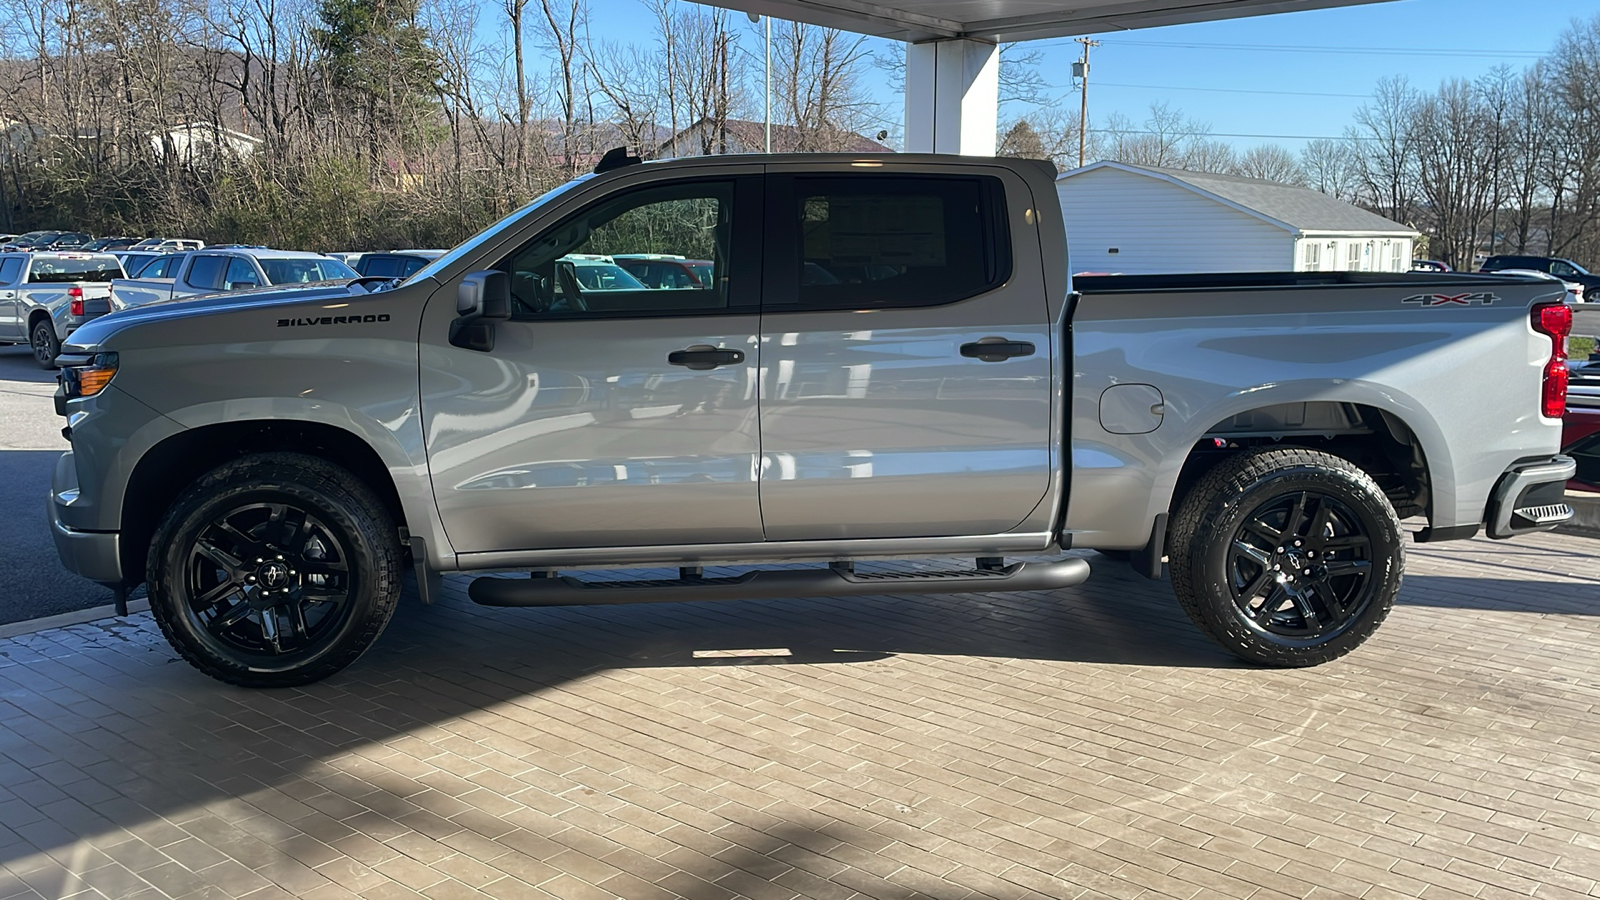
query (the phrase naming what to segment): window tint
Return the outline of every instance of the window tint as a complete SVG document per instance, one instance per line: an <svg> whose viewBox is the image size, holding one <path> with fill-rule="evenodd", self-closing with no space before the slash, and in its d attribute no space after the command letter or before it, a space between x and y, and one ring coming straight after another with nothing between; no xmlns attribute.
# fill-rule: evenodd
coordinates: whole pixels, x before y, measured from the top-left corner
<svg viewBox="0 0 1600 900"><path fill-rule="evenodd" d="M0 261L0 283L10 284L16 281L21 272L23 258L13 256Z"/></svg>
<svg viewBox="0 0 1600 900"><path fill-rule="evenodd" d="M997 179L979 177L860 176L841 178L794 178L789 215L792 276L797 284L796 300L802 308L860 308L937 305L961 300L1001 285L1010 274L1009 237L1005 224L1002 187ZM795 302L780 294L776 302Z"/></svg>
<svg viewBox="0 0 1600 900"><path fill-rule="evenodd" d="M334 259L312 257L308 258L263 258L258 260L264 271L269 282L273 285L314 282L358 277L354 270Z"/></svg>
<svg viewBox="0 0 1600 900"><path fill-rule="evenodd" d="M1550 265L1549 271L1553 274L1559 276L1576 276L1578 273L1574 266L1568 264L1561 260L1553 260Z"/></svg>
<svg viewBox="0 0 1600 900"><path fill-rule="evenodd" d="M194 258L193 263L184 278L190 287L210 290L219 287L222 275L227 263L227 259L219 256L203 255Z"/></svg>
<svg viewBox="0 0 1600 900"><path fill-rule="evenodd" d="M254 286L260 286L260 278L248 260L240 257L234 257L229 260L224 286L226 290L236 290Z"/></svg>
<svg viewBox="0 0 1600 900"><path fill-rule="evenodd" d="M502 266L510 273L514 308L517 318L563 318L593 316L663 315L718 311L731 308L728 288L736 230L734 223L735 181L683 183L646 188L603 201L551 230L514 253ZM641 279L615 260L612 254L666 254L711 261L707 290L680 290L648 277Z"/></svg>
<svg viewBox="0 0 1600 900"><path fill-rule="evenodd" d="M138 277L147 278L171 278L175 276L181 256L162 255L155 257L141 268Z"/></svg>
<svg viewBox="0 0 1600 900"><path fill-rule="evenodd" d="M367 256L361 260L358 269L363 275L381 277L398 277L401 273L401 260L394 257L378 256Z"/></svg>
<svg viewBox="0 0 1600 900"><path fill-rule="evenodd" d="M49 256L41 256L33 259L28 279L30 283L108 282L113 279L124 277L119 262L110 257L77 259Z"/></svg>

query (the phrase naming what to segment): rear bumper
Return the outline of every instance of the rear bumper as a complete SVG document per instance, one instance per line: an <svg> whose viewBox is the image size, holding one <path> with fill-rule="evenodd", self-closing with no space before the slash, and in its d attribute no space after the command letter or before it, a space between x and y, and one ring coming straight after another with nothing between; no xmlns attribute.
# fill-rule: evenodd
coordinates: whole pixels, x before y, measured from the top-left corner
<svg viewBox="0 0 1600 900"><path fill-rule="evenodd" d="M116 532L83 531L69 527L63 521L62 510L79 498L72 452L67 452L59 461L53 477L49 513L52 536L61 562L67 570L87 579L107 585L120 586L124 582L120 557L120 535Z"/></svg>
<svg viewBox="0 0 1600 900"><path fill-rule="evenodd" d="M1575 516L1572 507L1564 501L1566 482L1576 474L1576 463L1570 456L1558 455L1548 459L1516 464L1504 474L1493 492L1486 515L1488 536L1497 539L1552 529L1571 520Z"/></svg>

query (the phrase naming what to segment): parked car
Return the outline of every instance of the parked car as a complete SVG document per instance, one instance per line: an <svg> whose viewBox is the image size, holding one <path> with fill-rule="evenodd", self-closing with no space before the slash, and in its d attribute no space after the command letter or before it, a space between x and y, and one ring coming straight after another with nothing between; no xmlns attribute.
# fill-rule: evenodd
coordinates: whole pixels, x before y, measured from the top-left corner
<svg viewBox="0 0 1600 900"><path fill-rule="evenodd" d="M22 252L42 248L58 238L63 233L59 231L35 231L23 234L4 245L0 250L11 252Z"/></svg>
<svg viewBox="0 0 1600 900"><path fill-rule="evenodd" d="M178 252L201 249L206 246L202 241L188 239L150 238L133 245L130 249L144 251L169 252Z"/></svg>
<svg viewBox="0 0 1600 900"><path fill-rule="evenodd" d="M1568 488L1600 494L1600 360L1575 361L1570 368L1569 401L1562 435L1563 453L1573 457L1577 465L1576 473Z"/></svg>
<svg viewBox="0 0 1600 900"><path fill-rule="evenodd" d="M31 344L36 362L43 368L53 369L62 344L83 324L109 311L110 282L124 274L118 259L108 254L53 252L22 252L0 258L0 341Z"/></svg>
<svg viewBox="0 0 1600 900"><path fill-rule="evenodd" d="M691 259L684 256L663 254L613 254L613 260L648 287L656 289L680 289L685 288L704 289L710 287L714 264L711 260Z"/></svg>
<svg viewBox="0 0 1600 900"><path fill-rule="evenodd" d="M174 254L145 251L120 250L113 253L122 263L127 277L132 278L140 277L145 266L155 260L174 256Z"/></svg>
<svg viewBox="0 0 1600 900"><path fill-rule="evenodd" d="M357 253L354 261L346 261L360 276L400 278L408 277L445 253L443 250L396 250L385 252Z"/></svg>
<svg viewBox="0 0 1600 900"><path fill-rule="evenodd" d="M294 251L258 249L238 249L214 251L209 249L202 251L192 251L146 264L137 278L115 280L111 286L112 309L120 310L157 302L266 286L347 280L359 277L349 267L328 257Z"/></svg>
<svg viewBox="0 0 1600 900"><path fill-rule="evenodd" d="M1439 260L1423 259L1413 259L1411 265L1411 271L1415 271L1439 273L1446 273L1454 271L1449 265Z"/></svg>
<svg viewBox="0 0 1600 900"><path fill-rule="evenodd" d="M1501 269L1494 273L1501 275L1519 275L1533 277L1561 284L1566 293L1565 302L1572 303L1582 303L1585 289L1581 283L1567 280L1556 276L1548 272L1530 269ZM1600 291L1595 295L1600 298Z"/></svg>
<svg viewBox="0 0 1600 900"><path fill-rule="evenodd" d="M1547 273L1566 281L1581 284L1589 297L1600 297L1600 275L1593 274L1571 260L1551 257L1516 255L1498 255L1487 258L1481 268L1480 272L1496 272L1508 269L1534 270Z"/></svg>
<svg viewBox="0 0 1600 900"><path fill-rule="evenodd" d="M1576 464L1559 452L1566 379L1560 352L1573 312L1541 282L1500 276L1345 271L1069 278L1068 242L1049 163L904 153L865 170L844 154L697 158L636 165L610 152L596 172L545 195L429 265L430 278L274 288L119 311L75 332L55 402L73 449L55 467L49 510L65 568L118 590L145 583L152 613L181 656L211 677L255 687L305 684L342 669L372 645L395 610L408 552L423 601L438 595L440 572L536 572L536 578L477 577L467 593L487 606L1004 591L1050 592L1083 582L1090 563L1064 549L1127 550L1138 573L1160 579L1165 558L1179 605L1222 646L1256 665L1310 666L1338 658L1367 640L1392 609L1404 571L1407 516L1426 517L1421 542L1542 532L1573 517L1562 498ZM637 238L640 223L663 223L651 246L720 247L710 289L647 289L603 253ZM858 559L940 556L972 563L883 573L855 571ZM594 581L557 572L677 565L681 578ZM803 263L872 280L803 284ZM743 575L703 576L707 560L745 566Z"/></svg>
<svg viewBox="0 0 1600 900"><path fill-rule="evenodd" d="M83 232L62 232L53 240L47 243L41 242L35 245L34 250L86 250L88 245L94 241L93 235Z"/></svg>
<svg viewBox="0 0 1600 900"><path fill-rule="evenodd" d="M85 245L82 249L93 252L114 252L126 250L141 242L142 238L130 237L105 237L92 241Z"/></svg>

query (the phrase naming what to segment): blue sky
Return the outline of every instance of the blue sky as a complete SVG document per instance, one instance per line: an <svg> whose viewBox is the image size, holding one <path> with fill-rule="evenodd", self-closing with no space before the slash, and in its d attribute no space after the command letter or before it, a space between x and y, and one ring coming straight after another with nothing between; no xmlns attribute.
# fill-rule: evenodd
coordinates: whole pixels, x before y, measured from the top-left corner
<svg viewBox="0 0 1600 900"><path fill-rule="evenodd" d="M1404 74L1417 86L1430 89L1451 77L1475 78L1504 63L1519 70L1550 50L1571 19L1600 13L1600 3L1589 0L1400 0L1342 8L1098 35L1104 44L1093 51L1089 111L1096 120L1115 110L1141 121L1150 103L1163 101L1210 125L1216 135L1338 136L1381 77ZM637 0L594 0L591 27L615 39L646 43L653 39L648 13ZM1066 108L1078 109L1068 67L1080 48L1069 39L1036 42L1046 58L1042 73ZM872 72L878 95L896 120L902 103L881 72ZM1222 137L1240 148L1272 140L1296 149L1305 142L1299 137ZM760 32L751 27L744 47L760 53ZM1006 104L1002 119L1027 111L1021 104Z"/></svg>

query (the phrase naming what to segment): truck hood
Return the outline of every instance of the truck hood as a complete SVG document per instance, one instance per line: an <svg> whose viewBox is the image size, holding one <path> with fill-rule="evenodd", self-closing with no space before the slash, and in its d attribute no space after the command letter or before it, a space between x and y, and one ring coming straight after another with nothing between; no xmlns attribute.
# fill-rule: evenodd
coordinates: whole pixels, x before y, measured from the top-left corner
<svg viewBox="0 0 1600 900"><path fill-rule="evenodd" d="M157 301L118 311L98 318L73 332L67 347L75 351L92 348L105 348L115 335L132 328L146 326L160 327L161 323L201 317L221 317L248 311L271 310L290 310L302 307L325 308L329 303L367 297L387 292L396 282L364 278L348 281L335 281L267 287Z"/></svg>

